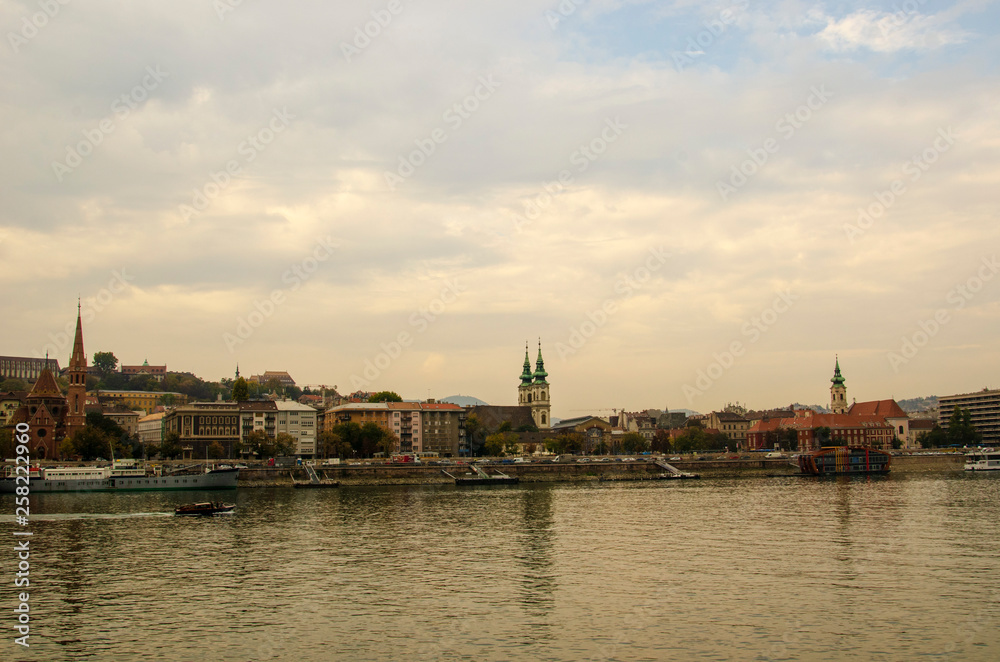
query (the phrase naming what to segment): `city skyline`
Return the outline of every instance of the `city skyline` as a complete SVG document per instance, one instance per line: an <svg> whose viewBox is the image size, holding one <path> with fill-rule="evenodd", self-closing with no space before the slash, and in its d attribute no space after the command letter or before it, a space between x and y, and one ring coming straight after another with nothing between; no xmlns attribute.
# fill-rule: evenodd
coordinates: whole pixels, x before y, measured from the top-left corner
<svg viewBox="0 0 1000 662"><path fill-rule="evenodd" d="M445 3L371 2L348 8L310 2L282 8L232 2L171 4L171 9L8 3L0 16L7 38L1 61L4 107L0 273L5 284L3 354L70 359L77 298L82 298L87 352L112 351L126 364L164 364L215 381L236 371L288 370L299 383L394 391L412 399L467 394L494 404L516 404L523 343L541 340L556 418L608 407L715 410L737 400L752 408L826 403L837 355L852 399L860 401L965 393L995 387L1000 293L994 184L1000 174L996 35L1000 8L978 2L912 3L788 3L518 2L467 7Z"/></svg>

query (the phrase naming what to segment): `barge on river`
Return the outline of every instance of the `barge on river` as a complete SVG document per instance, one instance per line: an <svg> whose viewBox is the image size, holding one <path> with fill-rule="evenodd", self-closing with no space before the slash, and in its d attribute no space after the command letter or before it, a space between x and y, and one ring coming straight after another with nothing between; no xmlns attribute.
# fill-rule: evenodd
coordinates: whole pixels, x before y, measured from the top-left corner
<svg viewBox="0 0 1000 662"><path fill-rule="evenodd" d="M803 453L798 456L798 466L804 474L821 476L830 475L847 475L884 474L890 471L891 455L887 452L868 447L855 447L840 446L836 447L824 447L819 450Z"/></svg>

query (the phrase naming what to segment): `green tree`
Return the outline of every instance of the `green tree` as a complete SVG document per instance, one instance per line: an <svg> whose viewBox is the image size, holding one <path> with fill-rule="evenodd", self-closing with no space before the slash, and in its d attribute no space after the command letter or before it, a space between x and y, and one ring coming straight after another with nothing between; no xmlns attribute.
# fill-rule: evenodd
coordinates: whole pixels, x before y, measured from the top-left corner
<svg viewBox="0 0 1000 662"><path fill-rule="evenodd" d="M171 431L166 433L162 442L158 450L160 457L167 459L173 459L183 454L183 449L180 442L180 435L175 431Z"/></svg>
<svg viewBox="0 0 1000 662"><path fill-rule="evenodd" d="M285 392L285 396L291 400L297 401L303 393L302 389L294 385L286 386L284 390Z"/></svg>
<svg viewBox="0 0 1000 662"><path fill-rule="evenodd" d="M207 451L210 458L215 459L222 459L225 455L225 449L219 441L213 441L208 447Z"/></svg>
<svg viewBox="0 0 1000 662"><path fill-rule="evenodd" d="M651 444L651 451L658 453L671 453L671 442L669 432L663 429L659 429L654 432L654 435Z"/></svg>
<svg viewBox="0 0 1000 662"><path fill-rule="evenodd" d="M917 439L922 448L933 448L944 447L948 445L948 436L944 429L935 423L932 429L919 435Z"/></svg>
<svg viewBox="0 0 1000 662"><path fill-rule="evenodd" d="M94 352L92 365L98 369L104 378L117 370L118 360L112 352L108 351Z"/></svg>
<svg viewBox="0 0 1000 662"><path fill-rule="evenodd" d="M317 457L327 458L333 455L339 455L338 452L342 443L341 437L332 431L324 430L317 435Z"/></svg>
<svg viewBox="0 0 1000 662"><path fill-rule="evenodd" d="M233 381L231 400L237 402L248 400L249 396L249 391L247 382L242 376Z"/></svg>
<svg viewBox="0 0 1000 662"><path fill-rule="evenodd" d="M279 432L275 438L275 451L276 455L288 456L294 454L297 449L297 440L291 435L284 432Z"/></svg>
<svg viewBox="0 0 1000 662"><path fill-rule="evenodd" d="M0 393L14 391L28 391L28 386L24 380L17 378L7 378L0 385Z"/></svg>
<svg viewBox="0 0 1000 662"><path fill-rule="evenodd" d="M377 452L385 452L387 455L395 449L391 443L390 434L385 429L373 422L366 422L360 428L358 435L360 445L359 454L363 457L372 457Z"/></svg>
<svg viewBox="0 0 1000 662"><path fill-rule="evenodd" d="M13 429L8 427L0 427L0 458L11 458L15 457L15 449L16 445L14 439Z"/></svg>
<svg viewBox="0 0 1000 662"><path fill-rule="evenodd" d="M499 432L486 436L484 450L487 456L498 457L503 455L504 447L506 439L506 433Z"/></svg>
<svg viewBox="0 0 1000 662"><path fill-rule="evenodd" d="M80 455L83 461L92 461L98 458L108 459L111 454L113 438L103 430L94 426L88 425L74 433L71 442L74 455Z"/></svg>
<svg viewBox="0 0 1000 662"><path fill-rule="evenodd" d="M109 438L118 439L127 434L124 429L111 419L105 416L100 412L95 412L87 412L85 421L86 426L97 428L109 436Z"/></svg>
<svg viewBox="0 0 1000 662"><path fill-rule="evenodd" d="M509 420L505 420L500 423L496 431L496 432L501 433L505 433L511 431L512 425Z"/></svg>
<svg viewBox="0 0 1000 662"><path fill-rule="evenodd" d="M504 433L504 453L508 455L518 455L521 451L520 436L515 432Z"/></svg>
<svg viewBox="0 0 1000 662"><path fill-rule="evenodd" d="M982 442L982 435L972 424L970 412L956 405L949 421L949 425L947 431L947 437L948 445L967 446L979 446Z"/></svg>
<svg viewBox="0 0 1000 662"><path fill-rule="evenodd" d="M388 402L402 402L402 398L396 393L392 391L380 391L371 395L368 400L369 403Z"/></svg>
<svg viewBox="0 0 1000 662"><path fill-rule="evenodd" d="M637 432L627 432L622 439L622 448L625 454L630 454L642 452L648 448L648 441Z"/></svg>
<svg viewBox="0 0 1000 662"><path fill-rule="evenodd" d="M77 456L76 450L70 437L64 437L62 441L60 442L57 450L60 458L66 460L71 459Z"/></svg>
<svg viewBox="0 0 1000 662"><path fill-rule="evenodd" d="M547 452L559 455L566 453L566 440L565 435L560 435L556 437L547 439L544 444Z"/></svg>
<svg viewBox="0 0 1000 662"><path fill-rule="evenodd" d="M586 438L584 434L580 432L571 432L565 435L565 452L570 453L579 453L583 448L586 441Z"/></svg>

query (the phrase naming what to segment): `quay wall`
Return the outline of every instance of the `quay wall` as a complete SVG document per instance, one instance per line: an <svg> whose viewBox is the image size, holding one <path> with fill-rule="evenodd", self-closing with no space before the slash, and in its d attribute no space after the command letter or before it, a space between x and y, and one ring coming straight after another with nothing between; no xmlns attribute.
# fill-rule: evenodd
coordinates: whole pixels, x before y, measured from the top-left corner
<svg viewBox="0 0 1000 662"><path fill-rule="evenodd" d="M490 475L500 471L507 475L519 477L522 482L548 482L640 478L644 475L663 473L662 469L650 461L628 462L491 464L482 466ZM350 465L316 466L319 477L339 482L343 485L376 485L451 484L454 480L443 473L442 469L456 476L461 476L471 471L465 465ZM799 471L785 459L763 459L729 460L716 459L699 461L688 460L669 462L678 470L700 474L703 478L744 476L794 475ZM308 482L308 475L303 468L252 467L240 470L239 487L266 487L291 486L293 481ZM893 473L962 471L965 458L959 454L926 456L916 455L894 456L892 468Z"/></svg>

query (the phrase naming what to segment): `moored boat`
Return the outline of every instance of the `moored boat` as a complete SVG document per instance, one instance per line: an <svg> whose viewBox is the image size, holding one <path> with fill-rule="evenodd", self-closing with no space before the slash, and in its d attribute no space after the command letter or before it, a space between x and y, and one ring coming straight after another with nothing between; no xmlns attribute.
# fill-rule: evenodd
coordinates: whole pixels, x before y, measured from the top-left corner
<svg viewBox="0 0 1000 662"><path fill-rule="evenodd" d="M857 447L839 446L837 447L825 447L818 450L804 453L798 455L798 465L803 474L816 475L855 475L889 473L891 463L891 455L887 452L868 447Z"/></svg>
<svg viewBox="0 0 1000 662"><path fill-rule="evenodd" d="M31 494L55 492L138 491L149 490L173 490L236 489L239 472L237 468L224 469L207 467L168 473L158 469L153 471L135 460L116 460L109 466L49 467L43 468L33 467L29 472L29 489ZM0 482L0 493L14 493L16 488L17 467L9 466Z"/></svg>
<svg viewBox="0 0 1000 662"><path fill-rule="evenodd" d="M235 504L225 504L221 502L198 502L200 503L185 504L175 508L175 515L205 516L232 512L235 508Z"/></svg>
<svg viewBox="0 0 1000 662"><path fill-rule="evenodd" d="M971 451L966 454L966 461L964 467L964 471L1000 471L1000 449L988 448L984 448Z"/></svg>

